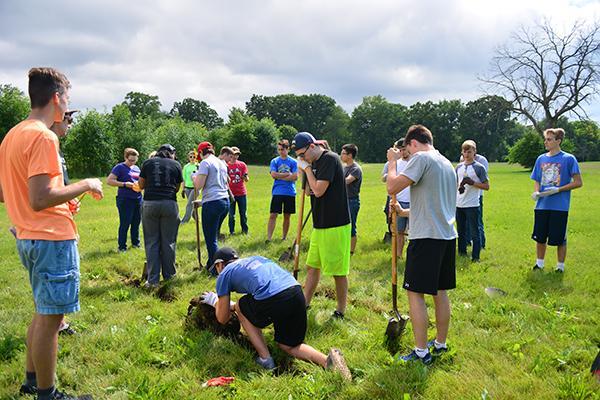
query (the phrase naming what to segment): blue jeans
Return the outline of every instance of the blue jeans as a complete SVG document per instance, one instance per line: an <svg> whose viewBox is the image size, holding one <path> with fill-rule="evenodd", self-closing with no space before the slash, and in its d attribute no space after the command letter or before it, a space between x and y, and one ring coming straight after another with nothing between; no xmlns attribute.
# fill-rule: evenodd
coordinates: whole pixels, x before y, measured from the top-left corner
<svg viewBox="0 0 600 400"><path fill-rule="evenodd" d="M484 230L483 217L483 195L481 195L479 199L480 201L479 211L478 228L480 238L481 248L485 248L486 246L486 239Z"/></svg>
<svg viewBox="0 0 600 400"><path fill-rule="evenodd" d="M470 232L478 233L478 229L479 207L470 207L466 208L456 208L456 217L458 236L458 252L462 255L467 255L467 244L468 240L467 233L467 226ZM481 237L477 234L472 235L472 260L479 260L481 247L480 238Z"/></svg>
<svg viewBox="0 0 600 400"><path fill-rule="evenodd" d="M360 200L359 196L354 198L349 198L348 201L349 208L350 212L351 222L351 237L356 237L357 233L356 226L357 218L360 208Z"/></svg>
<svg viewBox="0 0 600 400"><path fill-rule="evenodd" d="M142 198L136 199L117 197L116 202L119 214L118 246L120 250L127 250L127 238L128 230L131 229L131 241L133 246L140 246L139 227L141 220L141 210Z"/></svg>
<svg viewBox="0 0 600 400"><path fill-rule="evenodd" d="M221 222L223 221L229 210L229 198L225 198L217 200L211 201L202 204L202 227L205 239L206 246L208 254L208 260L207 267L211 266L213 262L213 257L218 248L218 236Z"/></svg>
<svg viewBox="0 0 600 400"><path fill-rule="evenodd" d="M180 220L179 219L179 211L177 202L172 200L147 200L143 202L143 225L145 248L148 276L148 282L152 284L159 284L161 271L164 281L172 278L176 273L175 261L176 257L176 244Z"/></svg>
<svg viewBox="0 0 600 400"><path fill-rule="evenodd" d="M228 221L230 234L233 234L235 230L235 218L236 204L237 202L239 210L240 218L240 223L242 231L244 234L248 233L247 216L247 199L246 194L242 196L235 196L233 202L231 202L229 209L229 219Z"/></svg>
<svg viewBox="0 0 600 400"><path fill-rule="evenodd" d="M53 241L41 240L17 239L17 246L18 252L22 263L28 271L37 314L56 315L79 311L80 307L79 303L80 261L76 240Z"/></svg>

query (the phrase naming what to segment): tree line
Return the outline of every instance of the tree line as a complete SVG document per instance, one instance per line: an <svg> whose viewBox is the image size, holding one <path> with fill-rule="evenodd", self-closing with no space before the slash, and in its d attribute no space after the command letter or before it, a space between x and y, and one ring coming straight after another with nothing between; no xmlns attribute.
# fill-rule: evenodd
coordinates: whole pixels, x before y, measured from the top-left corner
<svg viewBox="0 0 600 400"><path fill-rule="evenodd" d="M404 135L410 125L420 123L429 127L434 134L436 148L451 160L457 160L460 155L460 144L467 139L474 139L478 145L478 151L492 161L511 161L530 167L543 149L543 142L534 128L521 125L511 113L511 103L499 96L485 96L467 103L457 100L419 102L409 106L390 102L381 96L367 96L349 115L330 97L319 94L302 95L288 94L272 96L253 95L243 108L231 108L226 122L204 101L188 98L174 104L169 112L162 111L159 97L143 93L131 92L109 112L102 113L92 109L79 114L62 144L70 173L75 176L96 176L108 174L113 165L122 160L123 148L134 147L141 153L141 161L162 144L169 143L175 146L181 158L201 141L208 140L218 148L225 145L235 145L241 149L245 161L252 164L267 164L276 153L276 145L279 139L292 140L297 131L308 131L329 142L333 150L339 151L343 144L352 142L359 146L359 160L365 162L384 162L386 149ZM569 121L564 117L557 123L567 131L567 138L563 147L571 151L582 161L600 160L600 128L592 121ZM21 91L9 85L0 85L0 133L3 137L11 127L26 117L29 111L29 101Z"/></svg>

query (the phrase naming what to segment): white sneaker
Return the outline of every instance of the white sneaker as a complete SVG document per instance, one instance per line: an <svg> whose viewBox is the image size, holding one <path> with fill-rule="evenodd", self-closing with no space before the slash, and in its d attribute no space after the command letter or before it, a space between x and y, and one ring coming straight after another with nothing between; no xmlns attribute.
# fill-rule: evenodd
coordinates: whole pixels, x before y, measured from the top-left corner
<svg viewBox="0 0 600 400"><path fill-rule="evenodd" d="M558 266L557 264L555 271L556 272L560 273L564 273L564 266Z"/></svg>

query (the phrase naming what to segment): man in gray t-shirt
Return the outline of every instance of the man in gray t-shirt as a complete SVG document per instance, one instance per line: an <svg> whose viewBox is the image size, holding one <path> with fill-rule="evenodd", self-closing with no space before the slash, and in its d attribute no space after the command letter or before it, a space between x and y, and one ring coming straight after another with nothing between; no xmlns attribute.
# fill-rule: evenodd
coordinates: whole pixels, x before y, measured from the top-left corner
<svg viewBox="0 0 600 400"><path fill-rule="evenodd" d="M360 190L362 182L362 168L354 161L357 154L358 148L355 144L345 144L342 148L341 155L341 159L344 164L344 178L346 185L347 194L351 220L351 255L355 254L354 253L357 241L357 235L356 224L360 206Z"/></svg>
<svg viewBox="0 0 600 400"><path fill-rule="evenodd" d="M396 174L396 163L401 157L400 152L395 148L388 149L388 158L389 166L387 182L388 194L394 195L410 185L410 228L403 287L407 292L415 342L415 349L409 354L399 358L405 361L421 360L424 364L429 364L433 361L429 350L431 346L433 354L447 351L446 338L448 333L450 317L450 305L446 290L456 288L455 267L456 241L457 234L454 227L456 207L456 195L457 187L455 171L451 163L433 147L433 136L427 128L421 125L413 125L408 130L404 143L412 157L403 172ZM429 294L433 296L436 318L436 339L427 343L428 317L424 294Z"/></svg>

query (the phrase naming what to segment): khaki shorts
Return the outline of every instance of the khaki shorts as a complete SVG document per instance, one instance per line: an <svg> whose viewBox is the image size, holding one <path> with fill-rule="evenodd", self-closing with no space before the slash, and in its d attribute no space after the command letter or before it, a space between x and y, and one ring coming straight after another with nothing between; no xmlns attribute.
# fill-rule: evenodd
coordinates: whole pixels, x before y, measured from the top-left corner
<svg viewBox="0 0 600 400"><path fill-rule="evenodd" d="M349 274L350 258L351 230L351 223L343 226L330 228L318 229L313 229L311 235L309 249L306 262L307 266L317 269L320 269L322 274L328 276L345 276Z"/></svg>

